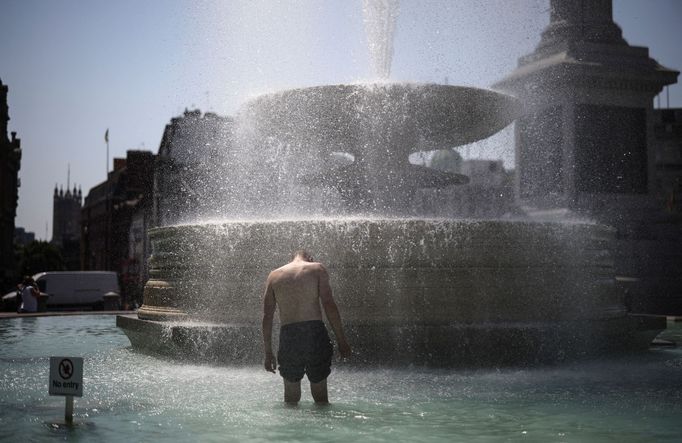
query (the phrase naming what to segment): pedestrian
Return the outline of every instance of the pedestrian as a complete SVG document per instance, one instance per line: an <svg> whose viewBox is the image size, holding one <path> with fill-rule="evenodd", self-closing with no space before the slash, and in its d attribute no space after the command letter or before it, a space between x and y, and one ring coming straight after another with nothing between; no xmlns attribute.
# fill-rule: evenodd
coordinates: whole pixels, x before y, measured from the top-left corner
<svg viewBox="0 0 682 443"><path fill-rule="evenodd" d="M284 381L284 401L290 404L297 404L301 396L301 380L305 373L310 383L312 397L317 404L328 404L327 378L331 372L331 364L333 353L333 347L322 317L322 307L333 330L342 359L351 356L351 348L347 341L343 330L340 313L333 298L327 270L321 263L314 262L310 254L304 250L299 250L294 253L291 262L271 272L267 278L263 306L263 319L262 326L265 356L264 363L265 370L275 373L279 361L279 371ZM278 353L276 359L272 350L272 326L276 305L278 310L281 327Z"/></svg>
<svg viewBox="0 0 682 443"><path fill-rule="evenodd" d="M25 276L23 282L23 287L21 293L21 302L19 312L26 313L37 312L38 304L38 300L40 293L34 280L29 276Z"/></svg>

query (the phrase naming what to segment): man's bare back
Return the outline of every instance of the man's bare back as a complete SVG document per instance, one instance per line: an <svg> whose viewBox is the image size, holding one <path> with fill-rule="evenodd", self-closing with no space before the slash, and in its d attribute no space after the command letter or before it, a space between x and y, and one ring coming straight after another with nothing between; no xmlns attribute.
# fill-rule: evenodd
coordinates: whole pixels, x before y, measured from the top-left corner
<svg viewBox="0 0 682 443"><path fill-rule="evenodd" d="M320 275L326 272L320 263L300 261L294 261L271 272L268 280L273 290L275 299L279 309L279 316L281 325L298 322L314 320L322 320L318 283Z"/></svg>
<svg viewBox="0 0 682 443"><path fill-rule="evenodd" d="M272 328L275 310L279 308L280 321L282 328L280 334L280 346L278 354L280 373L284 379L286 402L295 403L300 400L300 381L304 373L308 375L314 400L318 403L327 403L327 388L326 379L330 372L333 349L322 319L322 307L335 335L341 356L345 358L350 357L351 349L345 337L338 308L333 298L328 273L322 264L313 262L312 257L305 251L296 251L291 262L271 272L268 277L263 300L263 321L262 326L265 357L264 366L267 371L274 373L277 368L277 361L272 350Z"/></svg>

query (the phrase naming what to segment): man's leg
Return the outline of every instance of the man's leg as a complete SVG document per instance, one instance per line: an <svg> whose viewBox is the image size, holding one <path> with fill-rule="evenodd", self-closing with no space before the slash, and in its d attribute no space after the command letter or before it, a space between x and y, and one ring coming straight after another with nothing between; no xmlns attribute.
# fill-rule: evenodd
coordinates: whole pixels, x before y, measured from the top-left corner
<svg viewBox="0 0 682 443"><path fill-rule="evenodd" d="M296 382L291 382L284 379L284 400L286 403L295 404L300 401L301 393L301 388L300 381Z"/></svg>
<svg viewBox="0 0 682 443"><path fill-rule="evenodd" d="M328 397L327 382L326 378L320 382L316 383L310 383L312 397L317 404L328 404ZM299 394L300 397L300 391Z"/></svg>

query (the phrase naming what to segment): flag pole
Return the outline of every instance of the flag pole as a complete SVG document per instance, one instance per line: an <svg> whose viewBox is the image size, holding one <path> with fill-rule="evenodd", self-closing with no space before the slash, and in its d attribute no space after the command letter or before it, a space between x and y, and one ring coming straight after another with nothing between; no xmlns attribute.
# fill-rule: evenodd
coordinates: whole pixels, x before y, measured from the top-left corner
<svg viewBox="0 0 682 443"><path fill-rule="evenodd" d="M109 159L109 131L108 127L105 133L106 151L106 163L105 186L105 209L106 213L105 228L105 239L104 264L104 270L109 270L109 244L110 222L109 215L110 217L110 203L108 175Z"/></svg>
<svg viewBox="0 0 682 443"><path fill-rule="evenodd" d="M105 181L108 177L108 173L109 157L109 130L108 127L105 133L106 151L105 177Z"/></svg>

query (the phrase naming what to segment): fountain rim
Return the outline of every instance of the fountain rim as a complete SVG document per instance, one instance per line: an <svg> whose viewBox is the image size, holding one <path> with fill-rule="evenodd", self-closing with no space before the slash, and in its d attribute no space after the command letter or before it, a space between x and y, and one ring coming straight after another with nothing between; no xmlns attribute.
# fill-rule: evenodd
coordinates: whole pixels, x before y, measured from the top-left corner
<svg viewBox="0 0 682 443"><path fill-rule="evenodd" d="M411 121L420 123L414 127L419 129L414 140L401 148L407 153L456 148L488 138L508 126L522 114L523 105L518 98L505 92L474 86L411 82L374 82L362 83L334 84L292 88L258 94L244 101L236 113L236 120L266 119L266 134L277 134L272 129L284 124L284 131L279 135L319 147L326 146L327 150L347 152L357 155L365 150L355 143L342 143L338 140L353 140L359 133L349 127L362 128L367 116L375 115L365 110L337 113L343 103L354 103L356 95L365 91L364 97L380 96L382 92L387 98L394 90L410 99L397 101L409 104ZM423 120L424 110L420 107L437 105L439 111L428 120ZM330 136L313 128L319 125L323 127L329 126L330 122L334 122L335 129ZM457 125L446 125L448 129L437 123L454 117L461 122ZM306 124L297 123L288 116L298 113ZM365 107L363 99L359 97L357 105L361 110ZM291 123L295 126L298 137L291 134ZM439 96L439 100L426 98ZM330 114L329 106L336 110ZM460 103L468 103L465 107Z"/></svg>
<svg viewBox="0 0 682 443"><path fill-rule="evenodd" d="M314 224L320 225L337 224L362 225L377 225L391 223L407 225L460 226L509 226L513 225L527 227L582 227L601 230L605 232L615 233L617 229L611 226L590 220L563 220L565 221L514 219L460 219L428 217L400 217L370 216L366 217L356 216L342 217L289 217L265 219L230 219L197 221L150 228L150 234L168 231L180 231L194 229L208 229L223 226L237 226L241 225L256 226L264 226L287 225L304 223L309 225Z"/></svg>
<svg viewBox="0 0 682 443"><path fill-rule="evenodd" d="M358 88L363 88L369 90L372 88L387 87L411 87L415 89L427 87L438 89L461 90L476 90L506 97L518 101L518 97L505 91L488 87L484 87L469 85L454 85L431 82L405 81L399 81L387 80L385 81L375 80L373 81L361 81L345 83L340 83L322 84L305 86L287 87L275 90L257 92L246 97L239 107L237 114L246 106L251 103L267 96L274 96L299 91Z"/></svg>

